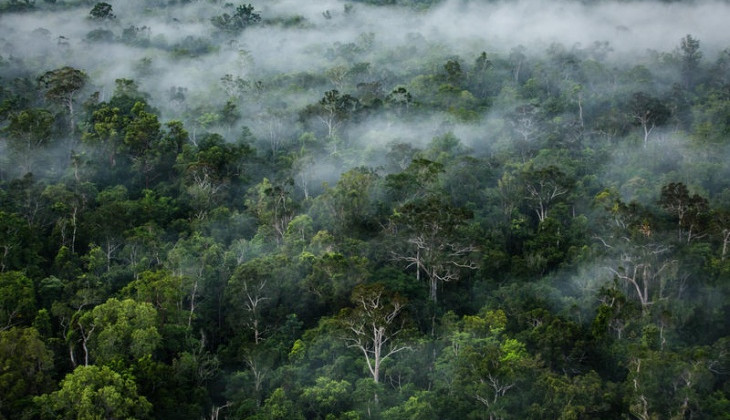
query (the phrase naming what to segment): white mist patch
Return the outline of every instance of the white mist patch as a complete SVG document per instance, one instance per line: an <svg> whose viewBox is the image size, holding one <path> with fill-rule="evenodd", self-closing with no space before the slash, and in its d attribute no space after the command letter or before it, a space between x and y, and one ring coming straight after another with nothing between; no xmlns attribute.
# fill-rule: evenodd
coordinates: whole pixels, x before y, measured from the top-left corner
<svg viewBox="0 0 730 420"><path fill-rule="evenodd" d="M117 78L133 79L165 119L183 119L182 112L194 108L219 109L228 99L221 85L221 78L229 74L250 83L300 73L317 78L333 67L369 63L369 72L358 77L365 81L380 81L385 94L398 84L408 84L409 73L439 72L446 56L474 57L482 51L506 55L515 46L524 45L528 55L540 55L552 44L589 46L596 41L608 41L612 52L607 59L617 61L624 57L645 54L646 50L673 51L687 33L700 40L705 58L715 57L714 51L729 47L725 29L730 6L727 2L703 1L686 4L655 2L603 2L592 6L575 2L542 2L535 0L488 2L449 0L432 9L418 12L402 7L377 7L334 0L311 2L280 0L251 2L264 23L244 29L240 34L221 34L212 24L209 18L236 10L222 2L193 2L177 6L164 6L162 2L113 0L114 22L97 22L89 19L90 4L53 12L37 12L0 15L0 56L18 58L40 73L67 65L87 71L93 86L102 92L102 99L109 99ZM370 120L349 130L353 140L363 147L380 148L394 140L407 139L419 148L444 130L447 116L434 115L417 122ZM237 99L237 105L244 114L240 124L256 125L256 114L271 106L294 112L318 100L334 84L316 79L308 87L267 85L264 98L249 94ZM481 123L447 126L467 146L484 151L494 139L492 122L500 110L498 104ZM147 40L138 44L119 42L124 30L131 28L145 28L142 35ZM112 31L113 42L86 42L88 32L99 29ZM168 91L180 87L186 94L185 104L171 103ZM354 82L342 90L354 95ZM297 17L304 18L289 25L281 22ZM198 46L203 50L186 54L186 49Z"/></svg>
<svg viewBox="0 0 730 420"><path fill-rule="evenodd" d="M605 2L595 5L588 5L577 2L544 2L532 0L513 2L479 3L450 0L425 16L423 27L431 29L435 33L429 34L452 44L459 39L480 39L499 50L506 51L517 45L526 45L534 52L554 42L570 46L577 44L589 45L597 41L609 41L614 49L620 52L641 52L647 49L667 50L676 46L679 39L689 33L703 41L703 45L713 49L726 47L728 42L725 32L730 11L730 5L723 2L664 3L652 2L613 3Z"/></svg>

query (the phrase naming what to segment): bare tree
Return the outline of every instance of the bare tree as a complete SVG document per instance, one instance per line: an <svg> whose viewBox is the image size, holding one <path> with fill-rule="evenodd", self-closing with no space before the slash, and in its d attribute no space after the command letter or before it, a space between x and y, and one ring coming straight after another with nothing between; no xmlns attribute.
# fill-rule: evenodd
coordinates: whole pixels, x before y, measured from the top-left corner
<svg viewBox="0 0 730 420"><path fill-rule="evenodd" d="M650 243L645 245L630 248L621 255L618 268L609 267L609 271L628 289L633 290L641 305L644 315L648 312L650 306L654 304L657 300L666 298L667 281L669 277L673 275L676 267L676 260L667 259L663 257L669 252L669 247L658 243Z"/></svg>
<svg viewBox="0 0 730 420"><path fill-rule="evenodd" d="M62 68L49 71L43 74L38 80L40 87L43 89L45 98L52 102L56 102L67 110L69 118L69 129L71 136L75 132L74 109L75 95L85 87L88 80L87 74L83 71L66 66Z"/></svg>
<svg viewBox="0 0 730 420"><path fill-rule="evenodd" d="M685 185L681 183L670 183L662 187L661 196L659 203L664 209L677 218L678 226L678 238L681 242L686 234L686 242L689 243L694 239L699 239L706 235L702 232L704 225L705 219L709 212L709 205L708 200L696 194L690 195L689 191Z"/></svg>
<svg viewBox="0 0 730 420"><path fill-rule="evenodd" d="M405 330L404 323L399 319L406 304L398 296L390 295L382 284L358 285L352 293L351 301L355 304L355 308L343 311L340 315L340 319L347 334L345 340L349 346L359 349L365 358L366 363L375 383L379 382L381 369L383 361L393 355L410 347L398 341L399 335Z"/></svg>
<svg viewBox="0 0 730 420"><path fill-rule="evenodd" d="M315 117L324 124L327 130L327 138L332 139L336 138L339 129L361 106L358 99L348 94L341 94L337 89L326 91L323 97L316 105L310 105L305 109L304 114Z"/></svg>
<svg viewBox="0 0 730 420"><path fill-rule="evenodd" d="M248 315L246 323L253 332L254 334L254 343L258 345L262 340L264 331L262 330L261 323L260 308L261 304L270 299L263 295L267 280L258 278L258 282L251 281L247 279L243 281L242 287L245 298L243 305Z"/></svg>
<svg viewBox="0 0 730 420"><path fill-rule="evenodd" d="M526 197L532 204L536 214L541 223L548 217L548 211L551 206L560 197L566 194L570 191L570 187L569 182L566 176L561 170L554 166L551 166L536 170L530 170L524 173Z"/></svg>
<svg viewBox="0 0 730 420"><path fill-rule="evenodd" d="M394 260L407 262L406 269L415 268L417 281L421 281L421 275L424 274L429 285L429 295L432 302L437 302L438 283L445 283L458 280L465 269L473 270L477 268L476 263L469 259L475 248L463 240L458 233L458 228L466 222L470 215L462 209L453 207L435 197L425 200L408 203L398 209L395 216L390 222L395 226L401 225L401 229L396 227L395 231L402 231L405 238L405 249L392 251Z"/></svg>
<svg viewBox="0 0 730 420"><path fill-rule="evenodd" d="M658 99L650 95L643 92L637 92L632 97L629 104L629 115L636 123L642 127L643 131L643 137L644 147L647 147L649 136L656 126L664 124L670 117L670 110Z"/></svg>

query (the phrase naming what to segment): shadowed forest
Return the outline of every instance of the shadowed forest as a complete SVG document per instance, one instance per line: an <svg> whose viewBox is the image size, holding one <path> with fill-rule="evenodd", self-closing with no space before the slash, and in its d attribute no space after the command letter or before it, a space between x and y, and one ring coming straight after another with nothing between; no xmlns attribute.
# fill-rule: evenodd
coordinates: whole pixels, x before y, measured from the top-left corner
<svg viewBox="0 0 730 420"><path fill-rule="evenodd" d="M730 4L724 1L349 0L224 2L216 0L0 0L0 419L685 419L730 419L730 38L726 38Z"/></svg>

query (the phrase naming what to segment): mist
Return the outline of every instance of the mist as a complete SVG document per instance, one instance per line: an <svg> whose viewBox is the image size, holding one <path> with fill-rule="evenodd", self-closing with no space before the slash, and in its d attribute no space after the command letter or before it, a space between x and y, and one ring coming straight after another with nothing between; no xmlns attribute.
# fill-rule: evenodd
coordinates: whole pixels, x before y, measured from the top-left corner
<svg viewBox="0 0 730 420"><path fill-rule="evenodd" d="M232 11L220 2L195 2L158 9L143 1L111 1L116 19L95 22L88 17L89 5L81 3L75 8L0 16L0 37L4 59L21 62L39 73L68 64L86 71L102 102L111 97L116 79L133 79L165 120L182 119L190 131L198 132L196 119L204 112L217 112L231 98L243 114L234 130L211 127L233 141L239 129L247 125L262 142L260 149L270 148L265 139L284 145L296 144L298 135L292 117L285 120L287 129L271 134L271 115L279 111L292 115L321 99L324 92L333 89L357 95L357 83L378 82L384 94L399 86L412 86L411 76L430 66L430 71L439 72L445 60L455 58L467 66L483 50L490 57L505 60L517 48L533 61L542 59L557 46L569 53L588 54L608 67L653 65L657 54L674 54L681 38L688 34L700 40L705 60L711 60L728 45L724 32L730 4L716 0L687 3L645 2L602 2L598 3L518 1L489 2L450 0L419 12L406 7L381 7L337 1L309 2L283 1L252 2L265 21L238 34L219 33L210 23L211 17ZM383 156L391 144L401 141L422 149L435 137L451 130L468 148L486 156L512 146L503 119L517 105L509 93L496 101L488 112L466 123L442 112L410 118L393 118L378 114L348 123L343 132L348 145L366 152L345 157L322 156L316 160L329 170L317 170L313 183L332 182L342 172L357 166L383 167ZM228 98L221 80L225 76L252 84L261 81L268 91L264 96L249 90ZM297 75L321 74L339 66L348 72L340 82L320 77L304 88L297 86ZM111 31L113 38L105 42L91 41L88 34L96 30ZM366 64L365 71L354 75L351 70L358 62ZM174 90L183 91L183 99L170 100ZM316 120L307 129L318 129ZM122 39L125 32L133 38Z"/></svg>
<svg viewBox="0 0 730 420"><path fill-rule="evenodd" d="M256 15L232 24L221 17L239 12L238 4L215 0L109 0L115 18L92 18L90 1L1 2L0 69L0 289L24 299L0 299L0 343L18 327L31 332L50 368L38 361L17 376L36 386L10 398L23 412L71 419L75 404L53 404L76 371L98 366L125 377L125 394L145 396L141 415L117 412L115 418L269 418L281 408L288 418L500 418L509 413L520 418L714 418L727 405L728 275L730 271L729 99L728 1L426 1L264 0L250 2ZM42 75L69 66L82 87L66 95L51 90ZM374 330L388 361L374 369L360 320L388 321ZM110 340L112 328L130 339L123 346ZM134 337L153 337L156 344L136 345ZM134 312L135 322L109 324ZM116 316L121 298L130 311Z"/></svg>
<svg viewBox="0 0 730 420"><path fill-rule="evenodd" d="M208 19L227 10L220 3L194 2L184 6L166 7L162 16L143 2L110 2L117 18L109 23L88 20L87 5L75 9L0 16L0 29L4 56L22 59L41 71L71 63L87 71L100 89L110 91L116 78L134 79L155 99L172 86L186 87L194 98L218 88L220 78L226 74L256 79L282 73L317 72L335 65L369 61L376 72L397 68L415 57L407 55L415 39L428 46L438 45L443 54L467 59L484 51L493 54L506 54L516 46L525 46L528 55L539 56L552 44L557 43L569 48L586 48L597 42L608 41L611 51L607 59L619 62L645 54L647 50L672 51L687 33L701 40L703 50L708 58L727 47L727 39L723 35L730 6L725 2L660 3L656 2L603 2L593 5L570 2L485 2L457 0L444 2L431 9L419 12L397 7L376 7L356 3L347 13L339 1L317 2L275 1L252 3L266 22L300 16L304 20L293 27L283 27L279 24L253 26L237 36L217 35ZM97 29L111 30L118 39L128 27L145 28L139 35L145 46L89 42L84 39L90 31ZM225 37L212 51L191 57L172 58L170 49L187 39L207 39ZM374 33L372 45L363 45L349 57L332 57L327 54L333 47L350 43L357 45L362 35ZM152 59L151 75L142 77L134 67L144 58ZM36 32L40 28L47 30L46 36ZM329 19L322 15L329 11Z"/></svg>

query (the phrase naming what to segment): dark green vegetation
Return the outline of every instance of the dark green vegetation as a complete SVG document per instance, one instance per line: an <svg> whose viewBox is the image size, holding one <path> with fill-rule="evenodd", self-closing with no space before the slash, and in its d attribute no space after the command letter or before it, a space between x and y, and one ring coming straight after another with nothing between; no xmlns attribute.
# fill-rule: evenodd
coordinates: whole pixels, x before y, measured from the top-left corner
<svg viewBox="0 0 730 420"><path fill-rule="evenodd" d="M730 52L692 34L675 38L670 49L637 52L602 42L580 45L504 46L462 38L458 47L431 34L392 32L392 37L359 29L363 22L382 12L429 18L434 1L356 1L285 13L273 6L194 1L100 3L3 1L0 19L0 337L0 419L618 419L730 419ZM74 23L75 38L54 27L55 15ZM12 31L11 22L22 22L27 31ZM177 30L155 32L156 25Z"/></svg>

